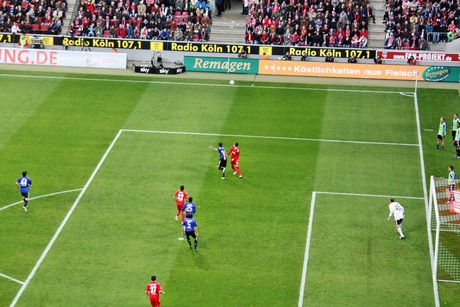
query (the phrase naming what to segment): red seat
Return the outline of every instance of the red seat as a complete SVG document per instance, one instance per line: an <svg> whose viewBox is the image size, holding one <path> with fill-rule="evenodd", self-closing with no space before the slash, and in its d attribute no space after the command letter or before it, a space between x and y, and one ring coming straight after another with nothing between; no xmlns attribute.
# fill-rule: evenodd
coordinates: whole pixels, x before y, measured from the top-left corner
<svg viewBox="0 0 460 307"><path fill-rule="evenodd" d="M181 16L181 12L180 11L176 11L174 17L178 17Z"/></svg>
<svg viewBox="0 0 460 307"><path fill-rule="evenodd" d="M110 38L111 37L110 30L105 30L103 33L103 37L108 38Z"/></svg>
<svg viewBox="0 0 460 307"><path fill-rule="evenodd" d="M38 33L40 30L40 24L32 24L32 25L31 29L32 33Z"/></svg>
<svg viewBox="0 0 460 307"><path fill-rule="evenodd" d="M47 25L41 25L40 28L40 32L44 33L48 33L49 29L49 26Z"/></svg>
<svg viewBox="0 0 460 307"><path fill-rule="evenodd" d="M29 5L29 2L23 2L22 1L21 6L23 9L27 9Z"/></svg>
<svg viewBox="0 0 460 307"><path fill-rule="evenodd" d="M198 34L194 34L192 37L192 41L196 42L199 41L199 35Z"/></svg>
<svg viewBox="0 0 460 307"><path fill-rule="evenodd" d="M402 48L405 50L409 50L410 49L410 45L409 42L405 41L407 42L404 42Z"/></svg>

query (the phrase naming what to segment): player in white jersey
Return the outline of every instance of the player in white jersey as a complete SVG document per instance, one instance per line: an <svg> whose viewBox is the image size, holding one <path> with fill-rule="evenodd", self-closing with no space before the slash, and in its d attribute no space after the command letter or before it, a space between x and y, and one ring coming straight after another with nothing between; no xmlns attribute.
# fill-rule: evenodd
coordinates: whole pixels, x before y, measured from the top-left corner
<svg viewBox="0 0 460 307"><path fill-rule="evenodd" d="M388 221L390 219L393 214L396 226L396 229L400 236L400 239L404 239L404 235L402 231L402 222L404 218L404 207L400 204L397 202L395 202L394 198L390 198L390 202L389 207L390 212L388 217Z"/></svg>

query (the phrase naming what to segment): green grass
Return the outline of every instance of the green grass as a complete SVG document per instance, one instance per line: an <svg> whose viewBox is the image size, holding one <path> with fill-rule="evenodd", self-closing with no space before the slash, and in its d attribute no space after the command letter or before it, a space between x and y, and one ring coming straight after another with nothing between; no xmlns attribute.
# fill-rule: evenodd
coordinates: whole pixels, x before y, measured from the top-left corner
<svg viewBox="0 0 460 307"><path fill-rule="evenodd" d="M319 90L292 84L290 89L276 88L277 84L258 84L254 87L219 86L219 79L208 82L215 85L148 83L145 78L126 77L129 83L94 79L119 79L107 77L68 75L71 79L0 77L3 86L9 90L0 92L1 120L5 124L0 127L0 198L5 205L21 200L13 184L23 169L28 169L34 182L32 196L83 188L120 128L198 133L194 134L123 132L85 192L63 230L19 300L17 306L139 306L149 304L143 289L154 272L167 293L161 298L164 306L296 306L298 302L312 192L317 191L416 196L423 197L418 146L417 135L413 98L394 93L328 91L338 86L321 86ZM391 305L395 297L416 306L434 305L423 200L400 200L408 211L405 226L407 240L399 242L392 223L386 220L388 208L386 198L330 195L320 194L316 201L304 301L305 306L350 306ZM78 191L31 201L29 213L25 214L19 205L0 212L0 273L24 281L77 197ZM197 220L200 230L199 253L191 253L174 218L175 206L172 197L181 183L198 204ZM436 129L439 114L449 114L459 102L456 91L420 90L419 97L422 128ZM241 181L228 170L225 182L216 168L217 154L207 147L221 142L228 148L237 140L242 151L240 163L245 178ZM443 173L453 154L431 150L437 134L423 131L427 175ZM19 284L0 277L0 306L8 306L20 288ZM455 306L457 288L440 286L441 303ZM399 145L324 142L319 139L332 140L404 143ZM260 138L256 136L287 137L296 139Z"/></svg>

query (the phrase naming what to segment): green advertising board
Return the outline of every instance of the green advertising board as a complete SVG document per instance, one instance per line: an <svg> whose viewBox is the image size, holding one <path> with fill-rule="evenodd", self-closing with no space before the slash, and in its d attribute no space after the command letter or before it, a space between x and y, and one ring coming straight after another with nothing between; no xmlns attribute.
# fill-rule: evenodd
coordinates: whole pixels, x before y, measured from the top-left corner
<svg viewBox="0 0 460 307"><path fill-rule="evenodd" d="M426 69L423 73L423 78L425 81L436 82L460 82L460 68L456 67L442 66L430 66L430 67Z"/></svg>
<svg viewBox="0 0 460 307"><path fill-rule="evenodd" d="M251 74L258 74L258 69L259 61L252 59L228 58L208 57L184 56L184 64L187 71L211 72L228 73Z"/></svg>

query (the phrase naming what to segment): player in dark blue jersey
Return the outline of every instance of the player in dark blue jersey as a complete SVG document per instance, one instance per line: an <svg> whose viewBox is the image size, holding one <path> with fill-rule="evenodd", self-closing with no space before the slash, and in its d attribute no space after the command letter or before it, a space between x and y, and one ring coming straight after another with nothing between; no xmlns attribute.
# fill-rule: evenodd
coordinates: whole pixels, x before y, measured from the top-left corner
<svg viewBox="0 0 460 307"><path fill-rule="evenodd" d="M23 207L24 211L27 212L27 208L29 199L29 190L32 183L31 179L27 176L27 171L23 171L22 173L22 177L18 178L16 182L16 187L20 192L23 197L24 204Z"/></svg>
<svg viewBox="0 0 460 307"><path fill-rule="evenodd" d="M189 197L188 200L188 202L183 205L181 209L181 212L186 215L187 217L190 213L192 216L193 217L196 211L196 206L193 202L193 197Z"/></svg>
<svg viewBox="0 0 460 307"><path fill-rule="evenodd" d="M215 148L211 146L209 146L212 150L217 151L219 154L219 159L218 166L217 166L219 170L222 170L222 175L221 179L225 179L225 174L227 162L227 160L225 148L224 148L222 143L219 143L219 147L217 148Z"/></svg>
<svg viewBox="0 0 460 307"><path fill-rule="evenodd" d="M193 217L192 213L188 213L183 223L182 222L183 228L183 234L185 234L189 245L192 250L192 246L191 242L190 237L194 237L194 250L197 251L198 241L197 242L198 232L198 225Z"/></svg>

